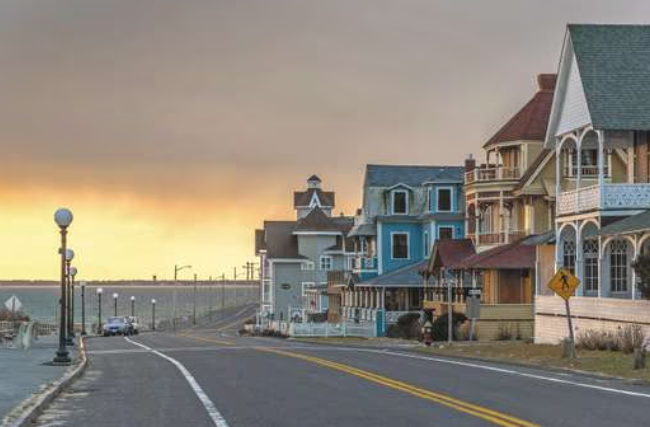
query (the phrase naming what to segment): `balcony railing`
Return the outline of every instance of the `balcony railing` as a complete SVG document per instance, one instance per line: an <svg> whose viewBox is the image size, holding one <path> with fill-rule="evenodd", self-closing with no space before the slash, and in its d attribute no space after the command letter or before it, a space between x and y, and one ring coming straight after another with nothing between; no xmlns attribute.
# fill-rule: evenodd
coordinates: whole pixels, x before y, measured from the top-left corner
<svg viewBox="0 0 650 427"><path fill-rule="evenodd" d="M511 230L507 232L483 232L476 234L470 234L469 237L474 241L475 245L492 245L503 244L511 242L524 237L529 234L531 234L526 231L522 230Z"/></svg>
<svg viewBox="0 0 650 427"><path fill-rule="evenodd" d="M498 166L500 167L480 168L476 168L465 173L465 183L467 184L475 182L480 182L502 180L518 180L521 176L521 171L519 167L512 167Z"/></svg>
<svg viewBox="0 0 650 427"><path fill-rule="evenodd" d="M640 209L650 209L650 184L603 184L602 186L596 185L563 192L559 195L558 206L558 215L566 215L599 210Z"/></svg>
<svg viewBox="0 0 650 427"><path fill-rule="evenodd" d="M377 270L377 257L367 257L363 256L359 257L353 259L352 263L353 271Z"/></svg>

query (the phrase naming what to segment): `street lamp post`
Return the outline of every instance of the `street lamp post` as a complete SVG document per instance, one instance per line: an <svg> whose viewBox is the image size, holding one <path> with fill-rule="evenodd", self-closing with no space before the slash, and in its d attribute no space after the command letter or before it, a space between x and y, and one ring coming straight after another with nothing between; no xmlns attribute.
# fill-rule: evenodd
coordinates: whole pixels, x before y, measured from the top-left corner
<svg viewBox="0 0 650 427"><path fill-rule="evenodd" d="M72 364L66 346L66 258L66 239L68 226L72 223L73 217L72 212L64 207L56 211L54 216L55 222L59 227L60 231L61 241L60 253L61 259L61 279L60 302L59 340L59 347L53 360L53 364L64 365Z"/></svg>
<svg viewBox="0 0 650 427"><path fill-rule="evenodd" d="M97 289L98 303L98 327L97 332L100 336L102 333L102 296L103 290L101 287Z"/></svg>
<svg viewBox="0 0 650 427"><path fill-rule="evenodd" d="M193 267L190 265L186 265L182 266L174 265L174 289L173 296L172 319L172 324L174 332L176 331L176 315L177 295L177 287L178 273L184 269L189 269Z"/></svg>
<svg viewBox="0 0 650 427"><path fill-rule="evenodd" d="M83 336L87 335L86 327L85 312L85 292L86 282L82 282L80 283L81 287L81 306L82 326L81 335Z"/></svg>
<svg viewBox="0 0 650 427"><path fill-rule="evenodd" d="M113 293L114 307L114 316L117 317L117 309L118 293Z"/></svg>
<svg viewBox="0 0 650 427"><path fill-rule="evenodd" d="M69 306L68 327L69 325L68 340L69 344L73 345L75 336L74 320L75 316L74 310L75 304L74 298L75 294L75 279L77 272L76 267L70 265L71 259L74 258L74 254L72 250L68 250L71 258L67 261L68 265L69 293L68 292L69 300Z"/></svg>
<svg viewBox="0 0 650 427"><path fill-rule="evenodd" d="M151 300L152 308L152 330L156 330L155 310L156 304L156 300L154 299Z"/></svg>
<svg viewBox="0 0 650 427"><path fill-rule="evenodd" d="M195 272L194 276L193 295L193 325L196 325L196 302L197 282L197 275Z"/></svg>
<svg viewBox="0 0 650 427"><path fill-rule="evenodd" d="M131 296L130 301L131 299L131 316L134 317L135 317L135 302L136 298L135 296Z"/></svg>

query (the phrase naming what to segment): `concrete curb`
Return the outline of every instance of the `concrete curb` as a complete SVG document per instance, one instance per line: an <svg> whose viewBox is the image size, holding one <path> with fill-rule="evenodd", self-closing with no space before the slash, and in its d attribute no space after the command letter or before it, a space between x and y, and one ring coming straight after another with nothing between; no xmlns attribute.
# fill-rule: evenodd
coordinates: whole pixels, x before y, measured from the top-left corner
<svg viewBox="0 0 650 427"><path fill-rule="evenodd" d="M79 337L78 346L79 351L78 356L81 360L73 370L67 373L60 379L56 381L42 394L33 402L28 404L27 407L17 419L8 423L5 427L28 427L58 395L83 373L88 364L88 360L85 347L84 337Z"/></svg>

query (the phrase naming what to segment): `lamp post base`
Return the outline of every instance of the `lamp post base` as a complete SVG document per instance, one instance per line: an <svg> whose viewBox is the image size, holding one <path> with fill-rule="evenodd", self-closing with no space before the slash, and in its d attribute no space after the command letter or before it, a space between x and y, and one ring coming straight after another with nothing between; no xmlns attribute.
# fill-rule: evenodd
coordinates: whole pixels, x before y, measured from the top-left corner
<svg viewBox="0 0 650 427"><path fill-rule="evenodd" d="M72 362L67 351L57 351L55 358L53 360L53 364L59 366L66 366L71 364Z"/></svg>

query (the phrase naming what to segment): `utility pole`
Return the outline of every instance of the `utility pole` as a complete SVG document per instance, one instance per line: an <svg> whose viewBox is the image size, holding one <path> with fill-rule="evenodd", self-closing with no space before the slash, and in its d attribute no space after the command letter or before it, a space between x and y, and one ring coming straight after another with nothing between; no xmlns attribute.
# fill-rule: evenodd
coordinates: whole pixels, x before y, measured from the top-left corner
<svg viewBox="0 0 650 427"><path fill-rule="evenodd" d="M196 302L197 282L197 273L194 273L194 277L193 296L193 325L196 325Z"/></svg>
<svg viewBox="0 0 650 427"><path fill-rule="evenodd" d="M224 316L225 304L225 283L226 277L225 272L222 276L221 281L222 294L221 301L222 305L221 316Z"/></svg>

